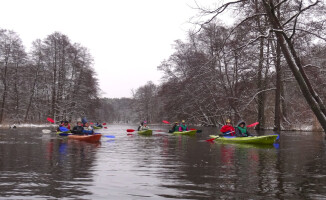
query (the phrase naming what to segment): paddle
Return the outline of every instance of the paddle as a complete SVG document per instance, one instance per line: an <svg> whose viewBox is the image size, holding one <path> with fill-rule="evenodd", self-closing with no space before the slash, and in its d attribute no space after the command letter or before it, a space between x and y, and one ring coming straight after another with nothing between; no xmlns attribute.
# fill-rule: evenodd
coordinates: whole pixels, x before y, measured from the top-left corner
<svg viewBox="0 0 326 200"><path fill-rule="evenodd" d="M56 122L51 118L47 118L47 122L48 121L52 123Z"/></svg>
<svg viewBox="0 0 326 200"><path fill-rule="evenodd" d="M59 127L59 130L63 132L71 131L67 128L65 127L60 126L62 127Z"/></svg>
<svg viewBox="0 0 326 200"><path fill-rule="evenodd" d="M115 138L115 136L113 135L104 135L104 137L111 138Z"/></svg>
<svg viewBox="0 0 326 200"><path fill-rule="evenodd" d="M106 123L101 124L104 125L106 125Z"/></svg>
<svg viewBox="0 0 326 200"><path fill-rule="evenodd" d="M125 131L130 132L134 132L136 130L132 129L128 129Z"/></svg>
<svg viewBox="0 0 326 200"><path fill-rule="evenodd" d="M71 133L60 133L59 136L66 136L71 135Z"/></svg>
<svg viewBox="0 0 326 200"><path fill-rule="evenodd" d="M171 123L165 120L161 121L166 124L170 124Z"/></svg>
<svg viewBox="0 0 326 200"><path fill-rule="evenodd" d="M210 138L212 139L207 139L206 142L212 142L217 138Z"/></svg>
<svg viewBox="0 0 326 200"><path fill-rule="evenodd" d="M45 133L51 133L52 131L48 129L43 129L42 132Z"/></svg>
<svg viewBox="0 0 326 200"><path fill-rule="evenodd" d="M254 123L246 126L249 128L255 126L259 124L259 122L256 122Z"/></svg>

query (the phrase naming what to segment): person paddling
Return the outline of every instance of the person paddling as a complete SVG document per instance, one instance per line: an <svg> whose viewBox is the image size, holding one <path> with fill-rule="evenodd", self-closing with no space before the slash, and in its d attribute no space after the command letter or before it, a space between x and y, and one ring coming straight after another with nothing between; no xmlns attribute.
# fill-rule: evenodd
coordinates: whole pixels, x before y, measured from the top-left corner
<svg viewBox="0 0 326 200"><path fill-rule="evenodd" d="M83 131L84 131L83 123L81 121L77 121L77 125L73 127L72 131L70 131L74 134L80 135L84 135Z"/></svg>
<svg viewBox="0 0 326 200"><path fill-rule="evenodd" d="M235 136L238 137L245 137L252 136L248 131L246 125L247 124L243 121L240 121L235 129Z"/></svg>
<svg viewBox="0 0 326 200"><path fill-rule="evenodd" d="M234 136L235 134L235 130L233 126L231 124L231 120L229 119L226 120L226 125L223 126L220 130L220 131L223 135L224 136Z"/></svg>
<svg viewBox="0 0 326 200"><path fill-rule="evenodd" d="M144 123L142 121L138 127L137 131L141 131L139 130L143 127L141 126L144 126Z"/></svg>
<svg viewBox="0 0 326 200"><path fill-rule="evenodd" d="M181 132L184 131L188 131L189 130L185 122L185 120L182 120L182 122L179 128L180 133Z"/></svg>
<svg viewBox="0 0 326 200"><path fill-rule="evenodd" d="M75 126L71 132L74 134L80 135L84 135L84 134L88 135L89 134L93 134L93 130L86 130L84 129L82 121L78 121L76 126ZM87 127L87 122L86 125Z"/></svg>
<svg viewBox="0 0 326 200"><path fill-rule="evenodd" d="M169 133L172 133L176 131L179 131L179 122L174 122L173 126L172 127L169 131Z"/></svg>
<svg viewBox="0 0 326 200"><path fill-rule="evenodd" d="M144 121L143 124L144 125L140 127L140 131L145 130L149 130L149 126L147 126L147 121Z"/></svg>

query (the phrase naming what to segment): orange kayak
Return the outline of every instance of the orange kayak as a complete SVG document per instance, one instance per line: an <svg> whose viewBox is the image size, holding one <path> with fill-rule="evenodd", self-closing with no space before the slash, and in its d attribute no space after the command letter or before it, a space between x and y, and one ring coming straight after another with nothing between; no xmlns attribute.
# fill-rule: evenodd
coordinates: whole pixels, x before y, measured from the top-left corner
<svg viewBox="0 0 326 200"><path fill-rule="evenodd" d="M98 142L101 138L102 134L96 134L94 135L68 135L68 139L73 139L82 141L91 142Z"/></svg>

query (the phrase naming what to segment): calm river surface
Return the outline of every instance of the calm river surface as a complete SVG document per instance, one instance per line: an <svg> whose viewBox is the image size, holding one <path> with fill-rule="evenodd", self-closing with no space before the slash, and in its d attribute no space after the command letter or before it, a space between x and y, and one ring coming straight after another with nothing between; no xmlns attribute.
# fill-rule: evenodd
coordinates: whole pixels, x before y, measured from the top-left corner
<svg viewBox="0 0 326 200"><path fill-rule="evenodd" d="M323 133L289 132L282 133L279 146L255 146L212 143L205 142L209 134L216 134L216 128L201 128L203 132L194 137L184 136L175 136L155 131L153 137L135 136L127 136L126 129L136 129L137 125L109 125L107 129L99 130L104 135L100 143L96 144L68 140L56 137L55 133L47 134L42 133L42 128L32 128L0 129L0 199L132 199L326 199L326 148ZM167 130L168 126L157 126L151 128L158 130ZM273 132L265 132L265 135ZM114 139L108 137L114 135Z"/></svg>

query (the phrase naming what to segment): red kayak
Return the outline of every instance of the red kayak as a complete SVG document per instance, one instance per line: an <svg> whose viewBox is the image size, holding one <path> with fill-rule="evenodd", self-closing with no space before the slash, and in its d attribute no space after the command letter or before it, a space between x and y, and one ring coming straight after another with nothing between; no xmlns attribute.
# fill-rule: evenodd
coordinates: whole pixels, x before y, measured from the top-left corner
<svg viewBox="0 0 326 200"><path fill-rule="evenodd" d="M101 138L102 134L96 134L94 135L68 135L68 139L73 139L82 141L91 142L98 142Z"/></svg>

